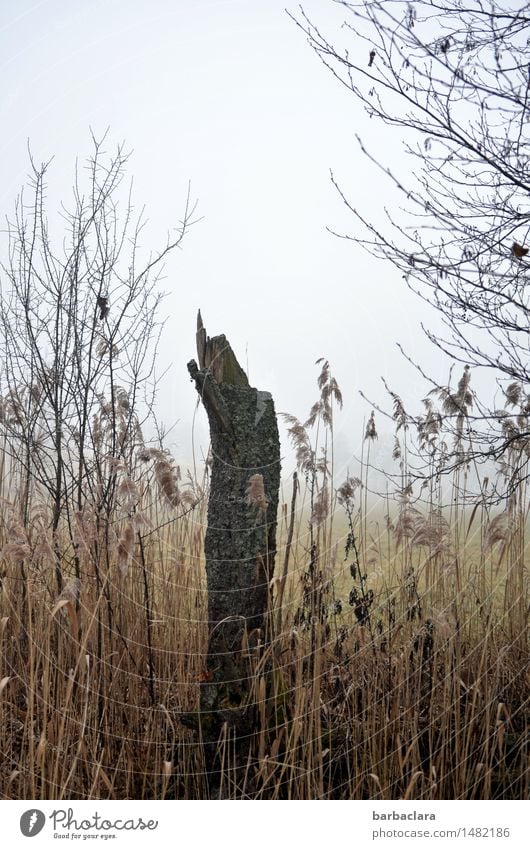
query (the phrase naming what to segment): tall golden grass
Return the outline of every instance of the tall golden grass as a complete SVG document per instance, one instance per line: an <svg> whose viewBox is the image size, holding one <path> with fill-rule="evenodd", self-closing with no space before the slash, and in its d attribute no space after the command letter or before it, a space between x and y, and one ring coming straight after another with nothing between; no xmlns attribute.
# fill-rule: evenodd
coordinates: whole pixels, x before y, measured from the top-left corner
<svg viewBox="0 0 530 849"><path fill-rule="evenodd" d="M527 799L529 783L527 492L523 476L504 503L491 506L484 492L469 507L461 469L453 471L451 508L443 510L442 483L431 477L421 499L414 502L402 458L403 487L375 503L370 498L370 445L375 437L375 420L370 419L359 476L336 484L333 469L333 405L341 401L328 374L319 380L320 398L306 423L288 420L298 453L299 480L285 481L279 514L276 576L272 582L269 631L260 651L242 646L252 683L252 747L243 778L235 766L229 727L219 745L223 798L291 799ZM207 476L182 485L173 462L162 451L144 450L133 472L122 475L115 507L105 523L91 504L65 522L60 540L49 538L50 505L34 485L23 522L19 508L24 472L5 461L0 516L1 580L0 611L0 792L3 799L197 799L209 797L200 734L189 720L198 710L201 684L206 680L207 610L203 549L208 491ZM58 543L62 553L63 591L58 595L54 569Z"/></svg>

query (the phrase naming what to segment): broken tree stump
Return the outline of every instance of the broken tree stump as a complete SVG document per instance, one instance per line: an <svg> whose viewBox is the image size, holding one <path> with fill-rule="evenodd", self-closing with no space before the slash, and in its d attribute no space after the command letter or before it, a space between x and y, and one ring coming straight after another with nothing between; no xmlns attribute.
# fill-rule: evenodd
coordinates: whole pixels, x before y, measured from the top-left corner
<svg viewBox="0 0 530 849"><path fill-rule="evenodd" d="M208 600L209 635L206 682L201 683L201 724L211 791L217 791L215 748L222 728L230 729L231 749L242 768L246 763L253 723L253 708L249 701L250 687L248 649L265 643L271 579L273 575L276 546L276 529L280 479L280 446L276 415L271 394L251 387L225 336L207 337L199 311L197 326L197 348L199 365L192 359L188 364L188 371L197 388L209 420L212 462L205 551Z"/></svg>

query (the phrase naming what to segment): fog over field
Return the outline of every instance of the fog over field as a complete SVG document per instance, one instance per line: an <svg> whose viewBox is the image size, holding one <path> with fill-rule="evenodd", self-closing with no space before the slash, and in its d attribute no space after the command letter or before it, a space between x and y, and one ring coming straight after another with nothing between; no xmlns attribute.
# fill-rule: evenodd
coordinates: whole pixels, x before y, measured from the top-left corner
<svg viewBox="0 0 530 849"><path fill-rule="evenodd" d="M130 825L97 825L100 804L111 803L117 815L123 800L351 800L365 805L366 823L373 826L376 803L388 804L385 820L440 802L529 799L528 585L530 426L529 316L530 301L529 17L525 0L308 0L284 9L285 0L0 0L0 799L33 801L12 810L16 836L98 837L94 831L119 831ZM495 820L466 816L447 836L520 839L504 808ZM72 825L74 803L85 801L95 822ZM46 801L58 800L69 824L52 825ZM204 844L209 825L223 834L217 813L198 822ZM230 845L244 831L239 817L226 823ZM362 844L362 808L355 809L355 846ZM175 808L156 807L174 832ZM277 842L260 823L259 846ZM293 839L305 840L293 810Z"/></svg>

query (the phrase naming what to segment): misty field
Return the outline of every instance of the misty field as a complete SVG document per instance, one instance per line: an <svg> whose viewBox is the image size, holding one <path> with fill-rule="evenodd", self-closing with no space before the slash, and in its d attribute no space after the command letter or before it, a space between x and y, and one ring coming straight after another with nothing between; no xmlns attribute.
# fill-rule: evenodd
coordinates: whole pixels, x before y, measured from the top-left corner
<svg viewBox="0 0 530 849"><path fill-rule="evenodd" d="M530 797L529 509L530 457L530 97L528 0L413 0L304 0L289 10L280 2L138 3L79 4L18 2L0 26L4 74L2 216L0 243L0 799L519 800ZM132 150L112 134L129 134L137 152L135 182L129 169ZM81 128L89 127L88 149L81 147ZM216 335L209 338L199 307Z"/></svg>
<svg viewBox="0 0 530 849"><path fill-rule="evenodd" d="M250 681L249 704L241 706L251 738L244 772L235 769L229 720L219 741L220 795L225 798L290 799L520 799L528 797L528 566L525 562L528 505L526 480L511 481L511 493L501 501L479 471L457 465L451 477L431 475L422 488L406 484L377 499L370 495L370 448L376 436L374 419L369 420L358 477L334 481L331 382L326 363L319 382L321 394L308 423L290 417L287 422L297 455L298 479L284 480L280 501L275 575L270 579L270 616L261 638L238 647ZM168 453L135 442L126 453L131 463L97 463L91 485L95 503L63 511L55 534L51 532L53 507L38 484L4 452L1 512L1 650L0 661L1 794L3 799L208 799L198 711L200 691L212 673L206 668L207 608L203 548L208 492L208 466L198 478L182 474ZM404 482L410 480L406 454L413 438L400 426L397 408L394 458ZM435 468L438 449L447 454L442 418L430 428L429 458ZM106 440L121 421L103 405L93 422ZM529 447L514 442L495 470L500 480ZM112 479L114 498L101 510L101 488Z"/></svg>

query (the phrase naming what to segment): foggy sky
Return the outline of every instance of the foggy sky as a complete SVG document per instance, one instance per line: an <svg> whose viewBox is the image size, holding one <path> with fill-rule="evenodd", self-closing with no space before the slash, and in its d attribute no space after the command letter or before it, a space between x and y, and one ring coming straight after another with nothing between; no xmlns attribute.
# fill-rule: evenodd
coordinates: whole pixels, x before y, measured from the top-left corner
<svg viewBox="0 0 530 849"><path fill-rule="evenodd" d="M359 245L333 237L325 228L352 233L355 226L330 181L330 168L354 203L369 215L382 215L389 188L360 152L356 134L400 167L407 167L399 152L399 139L366 118L357 103L322 66L283 8L298 9L282 0L115 0L16 2L2 1L0 44L3 95L1 101L0 211L6 216L28 172L27 140L37 161L55 157L49 173L50 203L70 193L75 160L90 155L89 126L99 136L110 126L107 149L124 140L133 153L129 166L137 208L145 204L150 223L142 241L161 246L181 216L189 181L201 218L168 263L164 288L170 293L163 308L168 319L160 350L160 372L170 365L159 399L158 414L167 426L179 420L170 437L175 456L189 459L195 391L187 376L186 363L194 353L195 315L200 306L209 335L225 332L243 365L248 364L252 384L272 392L278 409L305 418L316 396L317 358L327 357L344 394L345 409L337 422L338 465L347 466L350 454L360 452L363 423L372 409L359 395L359 390L388 407L380 376L407 399L421 400L427 387L395 348L398 341L441 382L447 375L447 364L421 335L420 320L436 325L438 320L411 294L395 269L366 255ZM326 32L337 32L344 13L329 0L307 0L304 9ZM196 442L206 450L207 433L202 413L197 424ZM382 434L390 425L377 421Z"/></svg>

